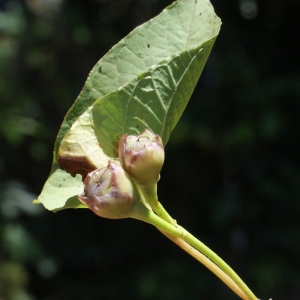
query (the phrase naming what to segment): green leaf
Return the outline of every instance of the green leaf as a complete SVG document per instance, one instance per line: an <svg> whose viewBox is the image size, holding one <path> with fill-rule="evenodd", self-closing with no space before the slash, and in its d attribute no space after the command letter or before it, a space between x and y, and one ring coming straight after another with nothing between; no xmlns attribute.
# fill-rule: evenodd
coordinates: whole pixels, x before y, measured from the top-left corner
<svg viewBox="0 0 300 300"><path fill-rule="evenodd" d="M94 67L90 73L82 91L66 116L57 137L55 145L53 163L51 173L38 199L48 210L82 207L75 196L83 191L81 176L74 177L61 170L58 163L72 175L79 174L85 175L89 170L105 166L110 158L117 158L117 147L119 139L124 133L135 134L141 131L146 127L159 134L166 145L172 131L183 112L196 85L220 28L221 23L208 0L179 0L168 7L157 17L138 27L111 49Z"/></svg>
<svg viewBox="0 0 300 300"><path fill-rule="evenodd" d="M84 205L74 196L82 192L83 188L81 178L82 177L78 175L74 178L64 171L58 168L54 172L48 179L46 184L38 200L43 203L46 208L54 211L59 209L63 207L66 208L71 208L84 207ZM48 200L51 199L51 201Z"/></svg>

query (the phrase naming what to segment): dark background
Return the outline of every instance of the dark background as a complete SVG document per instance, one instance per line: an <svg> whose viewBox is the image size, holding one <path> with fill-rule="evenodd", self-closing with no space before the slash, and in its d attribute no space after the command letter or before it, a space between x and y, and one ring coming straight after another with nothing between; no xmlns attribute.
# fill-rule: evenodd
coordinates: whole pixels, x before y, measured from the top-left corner
<svg viewBox="0 0 300 300"><path fill-rule="evenodd" d="M235 295L213 275L149 225L131 219L116 221L98 218L87 210L67 210L54 214L30 203L41 191L50 170L54 141L65 114L79 93L91 68L111 47L138 25L156 15L172 1L163 0L91 0L69 1L51 0L1 1L0 6L0 300L139 299L238 299ZM176 128L166 149L167 156L159 185L159 199L175 219L214 250L231 265L261 299L300 299L300 201L299 128L300 106L299 43L299 16L300 2L296 0L212 0L213 4L223 23L221 31L202 75L185 113Z"/></svg>

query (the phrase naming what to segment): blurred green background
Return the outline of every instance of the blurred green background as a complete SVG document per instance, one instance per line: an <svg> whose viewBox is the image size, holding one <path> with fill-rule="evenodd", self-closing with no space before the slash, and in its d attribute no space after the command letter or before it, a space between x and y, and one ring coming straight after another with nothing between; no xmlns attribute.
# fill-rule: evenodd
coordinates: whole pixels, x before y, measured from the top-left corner
<svg viewBox="0 0 300 300"><path fill-rule="evenodd" d="M31 203L41 190L50 170L53 144L63 118L79 93L90 70L100 57L135 27L156 15L173 1L161 0L30 0L24 1L0 0L0 290L0 300L163 299L238 299L235 295L213 275L149 225L133 220L108 220L97 217L87 210L65 210L55 214ZM174 218L214 250L232 266L261 299L300 299L300 199L299 128L300 108L299 36L299 16L300 2L296 0L227 0L211 0L223 23L222 28L205 69L185 113L176 128L166 149L167 157L159 185L160 200Z"/></svg>

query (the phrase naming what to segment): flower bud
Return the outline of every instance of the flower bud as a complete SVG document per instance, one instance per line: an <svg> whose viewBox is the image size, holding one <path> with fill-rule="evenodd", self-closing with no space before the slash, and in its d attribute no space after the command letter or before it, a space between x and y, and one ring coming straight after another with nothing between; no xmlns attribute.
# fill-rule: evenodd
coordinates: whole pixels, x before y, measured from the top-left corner
<svg viewBox="0 0 300 300"><path fill-rule="evenodd" d="M163 165L164 161L164 149L162 141L160 136L151 132L147 129L146 129L136 136L132 135L123 135L119 143L119 155L120 161L123 167L126 171L132 178L135 183L140 186L151 186L156 184L159 179L159 175Z"/></svg>
<svg viewBox="0 0 300 300"><path fill-rule="evenodd" d="M108 166L103 168L98 169L89 173L84 181L84 193L78 196L79 200L86 205L96 214L102 217L114 219L131 217L135 209L135 204L139 198L136 189L131 181L129 177L123 169L117 162L109 161Z"/></svg>

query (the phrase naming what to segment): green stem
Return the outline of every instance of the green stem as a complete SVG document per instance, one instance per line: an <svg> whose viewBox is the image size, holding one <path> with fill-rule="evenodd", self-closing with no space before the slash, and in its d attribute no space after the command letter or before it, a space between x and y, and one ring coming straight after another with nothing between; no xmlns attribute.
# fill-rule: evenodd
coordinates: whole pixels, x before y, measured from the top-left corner
<svg viewBox="0 0 300 300"><path fill-rule="evenodd" d="M251 300L257 300L257 298L244 282L242 280L228 264L224 261L214 252L204 244L187 231L185 231L185 233L183 237L183 240L197 249L206 256L212 261L230 277L241 289L248 297Z"/></svg>
<svg viewBox="0 0 300 300"><path fill-rule="evenodd" d="M194 248L186 242L181 239L181 238L173 236L165 232L161 231L164 235L176 244L190 255L195 258L195 259L206 267L213 273L222 281L235 293L242 299L244 300L248 300L249 299L240 288L228 275L209 259L199 251Z"/></svg>
<svg viewBox="0 0 300 300"><path fill-rule="evenodd" d="M156 214L164 220L171 224L176 225L176 222L169 214L164 208L158 200L157 193L157 185L153 186L138 186L139 192L140 192L140 196L147 202Z"/></svg>
<svg viewBox="0 0 300 300"><path fill-rule="evenodd" d="M202 253L221 269L225 273L230 277L233 281L243 292L249 300L257 300L257 298L247 286L228 264L223 261L220 257L205 245L187 231L182 227L178 225L171 224L164 220L153 212L147 209L147 213L144 213L142 217L140 215L139 219L143 221L151 224L158 228L160 231L165 232L172 236L181 238L184 241Z"/></svg>

